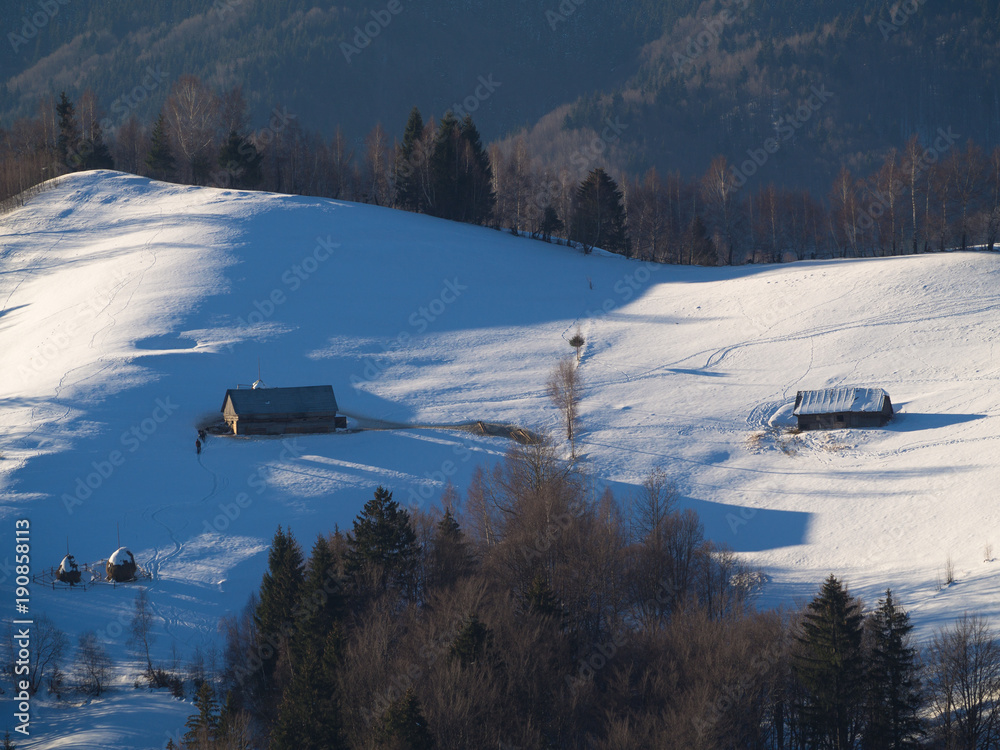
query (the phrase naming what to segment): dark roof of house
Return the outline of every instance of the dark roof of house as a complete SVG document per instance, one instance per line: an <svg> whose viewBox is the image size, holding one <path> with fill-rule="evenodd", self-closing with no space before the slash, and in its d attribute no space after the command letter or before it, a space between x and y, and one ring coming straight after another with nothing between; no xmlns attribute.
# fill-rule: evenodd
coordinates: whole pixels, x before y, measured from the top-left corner
<svg viewBox="0 0 1000 750"><path fill-rule="evenodd" d="M226 400L231 400L235 412L241 416L328 412L336 413L338 407L331 385L298 387L230 389L226 391ZM221 410L225 411L225 399Z"/></svg>
<svg viewBox="0 0 1000 750"><path fill-rule="evenodd" d="M889 397L885 389L877 388L840 387L827 389L798 392L793 415L807 415L841 413L877 413L882 412Z"/></svg>

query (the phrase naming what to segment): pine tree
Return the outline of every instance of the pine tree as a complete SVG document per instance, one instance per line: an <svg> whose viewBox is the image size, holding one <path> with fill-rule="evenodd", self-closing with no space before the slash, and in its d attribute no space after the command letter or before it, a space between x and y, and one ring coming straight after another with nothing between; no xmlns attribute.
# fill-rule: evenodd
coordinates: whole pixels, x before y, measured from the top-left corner
<svg viewBox="0 0 1000 750"><path fill-rule="evenodd" d="M595 247L600 247L608 251L629 256L630 246L626 230L626 220L623 195L616 182L601 168L595 168L580 185L574 197L570 236L574 241L581 242L586 252Z"/></svg>
<svg viewBox="0 0 1000 750"><path fill-rule="evenodd" d="M453 113L448 110L442 119L435 137L433 150L430 159L430 164L432 183L433 201L427 210L433 216L451 220L461 220L463 212L462 197L460 193L460 154L462 143L458 122Z"/></svg>
<svg viewBox="0 0 1000 750"><path fill-rule="evenodd" d="M794 670L806 694L801 710L803 724L810 747L846 750L855 746L864 698L864 666L861 646L863 618L859 603L832 574L824 583L817 597L808 605L797 641L793 661Z"/></svg>
<svg viewBox="0 0 1000 750"><path fill-rule="evenodd" d="M260 589L260 598L254 614L254 618L261 647L266 643L274 650L274 644L283 644L294 634L293 617L303 582L303 563L301 549L290 531L284 532L279 524L270 548L268 558L268 570L264 574ZM263 659L264 683L268 685L276 667L276 657Z"/></svg>
<svg viewBox="0 0 1000 750"><path fill-rule="evenodd" d="M183 743L186 748L206 749L211 747L215 740L218 726L218 717L214 691L207 680L202 683L195 697L194 703L197 713L191 715L185 724L188 730L183 738Z"/></svg>
<svg viewBox="0 0 1000 750"><path fill-rule="evenodd" d="M474 567L474 562L464 535L449 507L444 516L437 525L430 554L430 578L433 585L447 587L471 573Z"/></svg>
<svg viewBox="0 0 1000 750"><path fill-rule="evenodd" d="M91 126L91 137L81 144L81 151L84 155L83 168L88 170L95 169L114 169L114 160L109 149L104 140L102 128L99 121L95 120Z"/></svg>
<svg viewBox="0 0 1000 750"><path fill-rule="evenodd" d="M687 250L687 264L715 265L717 260L714 248L708 234L707 229L700 215L695 215L684 234L681 245Z"/></svg>
<svg viewBox="0 0 1000 750"><path fill-rule="evenodd" d="M458 190L458 197L462 207L460 211L460 220L479 225L488 223L497 201L493 189L493 175L489 158L482 144L479 132L473 122L471 116L467 114L463 119L459 129L461 140L461 160Z"/></svg>
<svg viewBox="0 0 1000 750"><path fill-rule="evenodd" d="M219 166L224 170L221 181L223 186L239 188L254 188L259 184L262 178L261 165L263 160L263 156L249 138L232 130L220 150L218 161Z"/></svg>
<svg viewBox="0 0 1000 750"><path fill-rule="evenodd" d="M392 499L392 493L380 486L353 523L353 534L348 533L347 572L357 583L359 574L366 568L370 568L376 575L375 587L381 591L390 585L405 589L412 586L419 551L415 533L410 523L409 514Z"/></svg>
<svg viewBox="0 0 1000 750"><path fill-rule="evenodd" d="M56 107L58 121L57 154L60 162L72 171L78 171L84 168L79 156L81 135L75 114L75 107L63 91L60 95L60 100Z"/></svg>
<svg viewBox="0 0 1000 750"><path fill-rule="evenodd" d="M435 742L422 711L420 703L411 687L403 697L388 708L383 717L380 747L393 749L402 748L409 750L430 750L435 746Z"/></svg>
<svg viewBox="0 0 1000 750"><path fill-rule="evenodd" d="M560 605L557 598L548 583L546 576L541 570L537 571L530 587L525 596L525 603L527 610L543 618L549 619L561 625L565 617L565 611Z"/></svg>
<svg viewBox="0 0 1000 750"><path fill-rule="evenodd" d="M887 589L885 597L866 621L871 643L871 651L868 661L868 703L867 722L862 747L872 750L901 750L920 746L918 740L924 733L919 713L922 705L922 697L918 676L917 651L909 645L909 634L912 629L908 614L894 604L891 591Z"/></svg>
<svg viewBox="0 0 1000 750"><path fill-rule="evenodd" d="M5 733L2 750L16 750L16 746L10 738L8 729Z"/></svg>
<svg viewBox="0 0 1000 750"><path fill-rule="evenodd" d="M482 662L487 655L487 651L492 642L493 636L492 631L478 619L477 614L472 614L462 625L449 649L449 657L458 661L464 668Z"/></svg>
<svg viewBox="0 0 1000 750"><path fill-rule="evenodd" d="M343 735L340 707L337 690L337 670L341 642L339 626L335 624L324 641L310 640L303 650L303 655L294 662L294 675L281 700L270 746L272 750L335 750L348 747Z"/></svg>
<svg viewBox="0 0 1000 750"><path fill-rule="evenodd" d="M159 180L169 180L173 178L175 173L175 162L170 146L164 117L161 113L156 122L151 137L150 150L146 158L146 164L150 172L150 176Z"/></svg>
<svg viewBox="0 0 1000 750"><path fill-rule="evenodd" d="M553 233L564 229L564 223L559 217L555 209L551 204L546 204L544 210L540 230L542 238L545 242L550 242Z"/></svg>
<svg viewBox="0 0 1000 750"><path fill-rule="evenodd" d="M417 174L416 160L418 143L423 134L424 124L419 109L415 106L409 115L402 142L396 155L395 168L396 207L411 211L421 211L424 207Z"/></svg>
<svg viewBox="0 0 1000 750"><path fill-rule="evenodd" d="M338 572L338 559L325 536L320 535L313 547L300 593L300 600L296 613L296 632L295 644L300 647L309 642L315 641L322 642L342 617L344 612L344 598L341 581Z"/></svg>

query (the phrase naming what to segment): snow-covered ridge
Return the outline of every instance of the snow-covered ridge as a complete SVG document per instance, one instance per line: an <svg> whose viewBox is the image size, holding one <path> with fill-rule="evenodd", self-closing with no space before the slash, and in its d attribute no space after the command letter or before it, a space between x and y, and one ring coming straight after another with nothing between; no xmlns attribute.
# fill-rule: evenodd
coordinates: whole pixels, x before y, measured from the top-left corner
<svg viewBox="0 0 1000 750"><path fill-rule="evenodd" d="M501 455L505 441L461 432L397 430L253 440L210 437L199 457L194 446L198 428L218 417L225 389L262 377L271 386L332 385L342 411L397 424L452 424L477 419L557 430L558 416L545 397L545 380L558 358L575 356L567 341L579 327L585 338L580 367L586 390L581 407L583 468L624 498L655 465L666 467L715 540L728 544L770 574L764 604L809 598L831 571L871 602L889 585L923 635L965 608L1000 615L994 584L1000 564L986 559L986 545L1000 545L995 489L1000 483L999 256L973 253L719 269L653 266L391 210L327 200L171 185L111 172L73 174L0 220L0 348L5 366L0 386L0 512L6 529L15 518L31 518L34 569L58 565L68 543L80 564L106 558L121 541L153 577L149 591L164 659L174 643L183 658L215 641L218 618L241 607L265 568L267 543L280 522L308 546L317 533L348 524L379 483L408 504L432 503L449 479L463 490L475 466ZM882 430L789 434L795 392L842 385L885 388L898 414ZM36 589L32 605L73 635L92 628L110 644L131 612L133 593L121 585L71 595ZM38 748L70 721L40 706ZM172 731L179 712L158 704L146 720ZM938 588L949 557L958 582Z"/></svg>

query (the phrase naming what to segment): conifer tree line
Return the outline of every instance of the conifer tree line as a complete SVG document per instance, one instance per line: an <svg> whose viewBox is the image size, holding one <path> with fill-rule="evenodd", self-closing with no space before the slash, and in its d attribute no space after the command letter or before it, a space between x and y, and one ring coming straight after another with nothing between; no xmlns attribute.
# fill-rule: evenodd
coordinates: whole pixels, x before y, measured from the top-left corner
<svg viewBox="0 0 1000 750"><path fill-rule="evenodd" d="M752 601L762 578L727 550L707 540L697 515L678 508L679 495L662 470L652 473L633 497L599 494L547 445L515 446L493 471L477 470L464 498L450 485L440 500L440 510L405 509L380 486L348 530L316 535L307 555L290 529L276 529L261 586L242 613L224 619L225 666L219 679L202 682L180 748L638 748L748 750L862 750L916 748L993 748L1000 739L1000 641L984 620L968 615L942 630L922 651L911 641L909 616L890 591L868 608L831 574L802 611L757 611Z"/></svg>
<svg viewBox="0 0 1000 750"><path fill-rule="evenodd" d="M715 158L700 178L649 171L642 176L630 175L576 153L564 164L545 163L528 152L523 136L485 147L469 114L459 121L452 112L426 122L414 107L398 139L377 123L358 149L348 143L339 130L329 140L305 129L294 114L276 106L268 123L256 130L250 129L246 104L239 87L219 94L190 74L176 80L155 122L142 124L134 115L119 123L105 117L92 91L86 91L74 102L65 94L43 101L37 118L20 120L0 134L0 204L18 205L46 179L79 170L109 168L187 184L252 189L362 201L510 231L548 241L563 236L586 251L596 247L647 261L707 265L753 263L822 257L872 257L979 247L996 251L1000 237L1000 146L991 152L942 130L925 143L914 134L901 149L889 149L880 168L864 176L842 168L826 196L750 181L758 166Z"/></svg>
<svg viewBox="0 0 1000 750"><path fill-rule="evenodd" d="M997 249L1000 238L1000 146L989 152L943 128L923 142L917 135L885 154L881 166L864 175L843 167L825 196L750 180L767 165L716 157L702 176L662 175L653 169L638 177L601 162L603 150L570 156L565 163L544 162L529 152L523 135L485 147L471 117L446 112L438 123L413 108L398 138L377 124L358 147L346 141L339 128L329 140L305 129L295 114L276 106L265 126L251 130L245 101L239 87L219 94L191 75L176 80L155 122L142 123L133 115L121 123L106 117L89 89L73 102L65 93L42 101L37 118L20 120L0 134L0 204L18 205L41 181L73 171L109 168L187 184L263 190L367 202L510 231L549 241L562 236L587 251L596 247L647 261L707 265L755 263L823 257L872 257L971 248Z"/></svg>

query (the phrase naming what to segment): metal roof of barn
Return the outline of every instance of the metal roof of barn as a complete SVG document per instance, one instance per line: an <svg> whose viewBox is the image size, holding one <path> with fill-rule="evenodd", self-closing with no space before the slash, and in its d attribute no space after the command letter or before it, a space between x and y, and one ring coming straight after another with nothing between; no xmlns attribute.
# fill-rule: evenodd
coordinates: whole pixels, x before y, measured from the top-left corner
<svg viewBox="0 0 1000 750"><path fill-rule="evenodd" d="M331 385L279 388L229 389L226 393L226 399L230 399L237 415L265 415L282 414L336 412L338 407Z"/></svg>
<svg viewBox="0 0 1000 750"><path fill-rule="evenodd" d="M873 388L840 387L827 389L807 391L799 391L796 398L796 404L793 415L805 415L841 413L878 413L882 411L888 394L883 388Z"/></svg>

